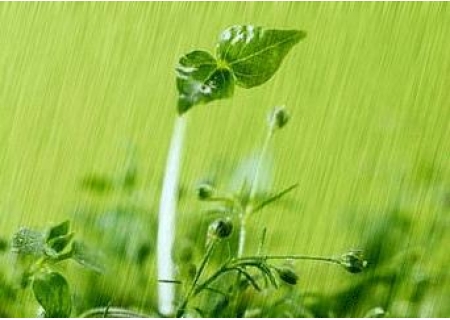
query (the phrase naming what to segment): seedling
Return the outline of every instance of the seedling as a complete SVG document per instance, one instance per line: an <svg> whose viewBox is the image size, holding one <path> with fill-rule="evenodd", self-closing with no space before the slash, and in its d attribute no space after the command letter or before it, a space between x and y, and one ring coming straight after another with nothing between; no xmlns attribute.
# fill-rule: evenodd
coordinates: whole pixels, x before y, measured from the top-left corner
<svg viewBox="0 0 450 320"><path fill-rule="evenodd" d="M174 304L175 292L174 283L175 268L171 255L174 243L177 201L177 193L187 121L187 112L193 107L200 104L205 104L215 100L230 98L234 93L235 85L247 89L261 85L268 81L279 68L284 58L293 46L306 36L305 31L293 30L274 30L248 25L242 26L233 26L227 29L222 33L216 46L216 57L203 50L195 50L181 57L176 69L177 73L176 83L179 94L177 107L178 111L171 140L164 177L160 202L157 247L157 259L158 279L162 280L159 284L159 311L166 316L174 313ZM241 232L245 240L245 227L241 227Z"/></svg>
<svg viewBox="0 0 450 320"><path fill-rule="evenodd" d="M266 30L251 26L235 26L224 31L217 45L216 57L204 51L196 50L182 57L177 68L177 87L179 92L178 111L168 158L161 200L158 239L158 262L160 286L159 314L154 313L151 304L144 308L153 314L144 314L106 303L106 307L95 306L78 317L146 317L164 315L184 317L202 316L209 317L340 317L358 315L369 317L382 317L387 315L414 316L430 313L430 295L436 301L446 287L436 290L438 283L444 283L448 278L444 267L434 265L437 244L445 241L445 218L441 215L430 228L433 239L424 236L418 243L414 242L410 218L404 220L398 207L387 221L385 216L380 217L380 225L370 224L364 252L368 255L369 265L361 250L352 250L336 256L280 255L267 253L265 248L266 228L262 230L261 240L254 254L246 243L246 226L251 217L275 203L295 189L298 184L293 184L277 192L262 196L257 189L263 170L262 164L275 133L286 126L291 118L284 107L277 107L269 114L266 137L257 160L253 177L244 182L242 188L225 193L213 184L202 184L197 190L198 199L218 206L212 211L217 215L204 231L206 238L203 257L196 263L196 252L187 245L179 257L189 270L187 277L173 278L174 265L171 257L175 228L175 216L183 142L185 138L187 113L193 106L231 97L235 86L250 88L263 84L273 76L286 54L305 34L301 31ZM71 260L100 273L102 268L95 253L76 239L67 220L43 232L22 227L13 237L12 247L23 269L21 275L21 288L30 288L40 307L39 316L52 317L69 317L80 306L79 302L72 304L71 288L59 265ZM301 260L336 265L350 274L361 273L370 265L371 272L365 273L349 286L332 293L308 292L292 289L305 278L295 270L295 263ZM82 188L104 195L112 191L131 192L136 185L136 168L131 164L118 179L93 174L82 181ZM16 289L7 283L0 272L1 315L6 314L3 307L15 301L21 309L23 301L14 295ZM114 225L129 233L131 229L115 220ZM133 302L117 299L121 305L137 307ZM0 252L5 251L10 245L0 239ZM430 271L423 272L424 261L432 262ZM117 245L117 233L108 229ZM98 288L92 286L88 289L96 296ZM407 212L406 216L413 217L415 212ZM402 289L402 297L394 298ZM177 285L178 291L177 300L174 289ZM148 246L142 255L149 254ZM133 293L138 291L136 287L131 287ZM232 240L238 240L236 247Z"/></svg>
<svg viewBox="0 0 450 320"><path fill-rule="evenodd" d="M70 222L66 221L50 228L47 233L26 228L22 228L14 235L12 243L12 251L16 253L19 259L26 258L31 258L31 262L28 263L21 277L21 286L24 288L31 286L35 297L41 306L45 317L53 318L70 317L72 309L72 298L70 293L69 284L63 275L55 270L55 265L67 260L72 260L97 272L101 272L102 268L95 256L89 251L85 245L74 239L74 233L70 231Z"/></svg>
<svg viewBox="0 0 450 320"><path fill-rule="evenodd" d="M299 276L291 266L285 263L300 260L306 260L323 262L340 266L350 273L361 273L367 265L361 250L352 250L338 257L327 257L304 255L271 255L262 253L267 229L264 229L256 255L244 255L245 233L245 227L248 217L276 202L293 190L297 185L290 186L262 200L256 198L256 187L261 168L261 163L265 155L270 140L275 132L286 125L289 117L285 108L277 107L269 114L268 133L262 148L254 177L250 184L250 192L247 196L244 187L236 194L224 194L209 184L201 184L197 190L198 200L217 203L219 209L226 205L229 210L215 212L223 212L224 216L212 222L209 226L207 236L207 248L199 267L177 310L176 316L180 317L185 316L194 311L208 317L239 317L244 316L237 308L242 295L249 287L259 292L272 288L277 289L283 284L290 286L296 285L299 280ZM236 253L229 251L229 257L223 260L222 264L213 271L208 274L206 270L215 249L219 244L230 237L233 229L232 219L233 215L238 217L240 229L238 247ZM234 304L234 310L229 313L222 313L225 308L223 304L215 311L208 311L198 307L190 306L198 295L210 293L222 296L228 307ZM234 281L230 280L229 274L236 276ZM281 260L282 265L275 264Z"/></svg>

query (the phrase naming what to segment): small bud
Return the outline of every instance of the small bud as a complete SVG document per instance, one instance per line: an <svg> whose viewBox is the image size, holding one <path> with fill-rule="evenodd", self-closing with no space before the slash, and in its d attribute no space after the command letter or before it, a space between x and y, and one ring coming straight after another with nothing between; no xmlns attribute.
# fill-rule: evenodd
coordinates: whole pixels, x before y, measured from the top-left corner
<svg viewBox="0 0 450 320"><path fill-rule="evenodd" d="M348 272L353 273L359 273L363 271L366 267L367 266L367 262L368 261L364 260L363 254L361 250L353 250L341 256L340 261L341 264Z"/></svg>
<svg viewBox="0 0 450 320"><path fill-rule="evenodd" d="M297 274L296 274L294 270L288 267L284 267L282 268L278 268L276 269L281 280L288 284L293 285L297 284L298 278L299 278Z"/></svg>
<svg viewBox="0 0 450 320"><path fill-rule="evenodd" d="M205 200L210 199L213 195L215 190L213 186L211 184L207 183L203 183L197 187L197 195L200 200Z"/></svg>
<svg viewBox="0 0 450 320"><path fill-rule="evenodd" d="M274 108L269 117L269 125L272 130L276 129L280 129L286 125L289 120L290 117L284 106L280 106Z"/></svg>
<svg viewBox="0 0 450 320"><path fill-rule="evenodd" d="M233 229L233 225L231 220L229 219L217 219L209 225L208 232L208 237L211 238L224 239L229 237L232 233Z"/></svg>

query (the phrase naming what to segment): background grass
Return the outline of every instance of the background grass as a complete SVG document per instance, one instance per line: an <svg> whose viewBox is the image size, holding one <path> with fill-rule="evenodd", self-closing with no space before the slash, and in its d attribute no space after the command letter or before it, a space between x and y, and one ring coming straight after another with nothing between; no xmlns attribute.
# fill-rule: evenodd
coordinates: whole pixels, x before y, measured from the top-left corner
<svg viewBox="0 0 450 320"><path fill-rule="evenodd" d="M264 85L252 90L238 90L232 99L192 109L182 181L187 193L180 209L179 230L189 229L192 211L199 209L193 191L197 181L214 175L225 189L232 184L233 173L240 163L257 151L263 139L267 112L275 105L285 104L292 114L292 122L277 136L271 150L273 163L268 172L269 190L276 190L297 182L299 186L286 203L253 218L250 234L257 234L266 225L269 229L267 251L286 253L336 254L360 245L365 235L375 228L374 219L388 219L393 205L414 222L410 233L402 239L406 245L426 242L436 218L448 227L448 207L444 200L450 193L450 53L450 9L448 3L261 3L0 3L0 236L7 239L21 225L42 227L72 217L75 210L86 205L107 206L124 200L122 196L96 197L80 190L80 180L89 173L112 175L120 173L130 156L130 148L134 148L139 172L138 191L125 200L137 203L155 216L165 159L176 110L175 65L181 55L195 48L211 50L221 30L231 25L248 23L276 28L306 29L308 36L289 55L274 78ZM333 268L305 264L299 268L303 274L301 288L330 290L354 279ZM137 271L117 267L122 279L115 283L117 291L130 290L138 282L152 296L154 279L142 279ZM422 261L421 265L439 268L447 263L444 251L447 236L435 243L433 261ZM78 220L73 228L81 234L88 228ZM249 239L248 252L254 252L257 239ZM146 271L153 275L153 265L148 264ZM148 230L148 237L154 237L155 230Z"/></svg>

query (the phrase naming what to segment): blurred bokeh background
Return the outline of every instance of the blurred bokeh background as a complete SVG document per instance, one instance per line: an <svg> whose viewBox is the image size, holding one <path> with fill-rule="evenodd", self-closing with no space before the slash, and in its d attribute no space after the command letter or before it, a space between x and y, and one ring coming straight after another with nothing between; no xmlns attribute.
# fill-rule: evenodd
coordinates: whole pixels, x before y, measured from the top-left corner
<svg viewBox="0 0 450 320"><path fill-rule="evenodd" d="M70 218L74 232L102 251L110 268L102 277L68 264L69 282L86 301L78 302L84 307L112 302L142 309L154 306L155 276L153 259L138 260L154 251L155 225L161 182L176 109L175 66L180 56L195 48L212 51L222 29L235 24L253 24L273 28L306 30L308 35L286 58L277 74L268 83L251 90L237 89L233 98L194 108L190 113L186 150L182 171L181 201L178 223L180 244L201 218L202 206L195 198L195 185L205 179L213 179L223 190L232 190L250 167L265 135L267 113L276 105L285 104L292 116L291 121L274 139L266 166L264 191L275 192L296 182L300 186L281 202L250 219L250 235L247 251L254 254L262 228L268 227L266 252L324 255L336 255L352 248L369 248L373 261L390 260L395 270L414 265L388 295L395 316L449 316L448 263L450 192L450 11L448 3L397 3L243 2L151 3L0 3L0 236L5 249L13 234L21 225L41 229ZM300 275L299 292L316 291L332 296L361 279L324 264L303 263L295 265ZM26 290L0 304L4 316L29 316L37 307ZM14 287L14 258L6 252L0 253L0 295L7 296L7 286ZM83 293L90 280L104 290L105 299L94 302L101 294L89 298ZM414 302L410 293L424 279L428 280L425 292ZM384 304L377 300L342 315L363 315L367 308ZM132 175L130 186L116 189L113 183Z"/></svg>

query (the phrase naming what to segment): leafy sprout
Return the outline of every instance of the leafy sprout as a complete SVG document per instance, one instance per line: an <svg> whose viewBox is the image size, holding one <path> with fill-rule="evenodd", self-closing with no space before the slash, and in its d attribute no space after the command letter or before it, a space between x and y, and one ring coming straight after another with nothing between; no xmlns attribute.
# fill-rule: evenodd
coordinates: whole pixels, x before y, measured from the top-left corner
<svg viewBox="0 0 450 320"><path fill-rule="evenodd" d="M233 97L235 85L245 88L251 88L261 85L269 80L279 68L283 59L294 45L306 36L306 32L295 30L272 30L250 25L233 26L223 31L216 46L216 56L202 50L194 50L181 57L176 68L176 85L179 93L177 106L178 112L170 145L161 193L157 243L157 260L158 278L172 281L175 276L175 268L171 255L173 245L175 237L175 228L177 201L177 189L179 182L184 136L187 120L183 115L195 105L208 103L212 101ZM159 309L162 314L172 315L174 311L175 290L173 286L160 283L159 288ZM245 237L244 221L240 228L244 239ZM204 193L199 196L210 196Z"/></svg>
<svg viewBox="0 0 450 320"><path fill-rule="evenodd" d="M178 114L183 114L197 104L204 104L216 100L233 97L235 85L247 89L259 86L270 80L279 68L283 60L293 46L306 37L306 32L297 30L276 30L250 25L236 25L228 28L221 33L216 48L216 58L208 52L200 50L195 50L181 57L176 70L177 74L176 83L179 94L178 105Z"/></svg>
<svg viewBox="0 0 450 320"><path fill-rule="evenodd" d="M101 270L99 262L87 247L80 242L74 240L74 233L70 231L70 222L68 220L49 228L48 232L43 232L26 228L22 228L14 234L12 242L12 251L18 255L32 257L31 263L23 272L21 279L21 287L25 288L31 285L35 298L43 308L44 316L54 318L70 317L72 309L72 300L69 285L65 278L61 273L54 271L55 265L67 260L72 260L95 271L100 272Z"/></svg>

